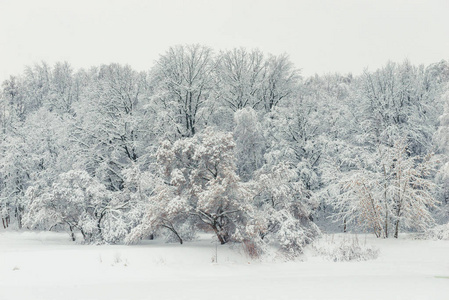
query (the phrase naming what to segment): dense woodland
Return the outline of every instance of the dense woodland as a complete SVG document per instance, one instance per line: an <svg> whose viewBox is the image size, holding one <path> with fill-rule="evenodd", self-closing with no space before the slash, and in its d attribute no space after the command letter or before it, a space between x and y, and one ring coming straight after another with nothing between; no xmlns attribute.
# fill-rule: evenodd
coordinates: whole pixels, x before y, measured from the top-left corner
<svg viewBox="0 0 449 300"><path fill-rule="evenodd" d="M400 63L388 62L379 70L365 72L359 76L335 74L304 78L286 54L276 56L241 48L225 51L216 51L201 45L174 46L158 58L149 72L138 72L127 66L113 64L75 70L66 62L50 65L43 63L27 67L22 74L11 77L2 83L0 95L0 205L3 227L67 231L74 240L81 235L84 243L135 243L146 237L163 238L181 243L195 238L198 232L211 232L221 244L240 243L253 255L261 254L267 247L276 247L294 256L323 231L365 231L380 237L397 237L402 231L425 231L438 223L447 223L449 218L449 88L449 62L444 60L427 66L416 66L407 61Z"/></svg>

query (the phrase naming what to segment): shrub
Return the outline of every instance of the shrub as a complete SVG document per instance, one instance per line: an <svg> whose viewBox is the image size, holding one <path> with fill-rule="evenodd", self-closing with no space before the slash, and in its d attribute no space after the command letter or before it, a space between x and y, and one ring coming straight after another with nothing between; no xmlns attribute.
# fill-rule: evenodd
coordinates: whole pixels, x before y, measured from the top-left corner
<svg viewBox="0 0 449 300"><path fill-rule="evenodd" d="M424 234L423 238L428 239L448 240L449 240L449 223L447 223L447 224L435 226L435 227L429 230Z"/></svg>
<svg viewBox="0 0 449 300"><path fill-rule="evenodd" d="M312 246L317 254L335 262L348 261L364 261L377 258L379 254L379 250L370 245L360 243L358 238L356 234L355 236L349 237L345 236L341 239L337 241L334 241L334 235L330 238L327 236L313 243Z"/></svg>

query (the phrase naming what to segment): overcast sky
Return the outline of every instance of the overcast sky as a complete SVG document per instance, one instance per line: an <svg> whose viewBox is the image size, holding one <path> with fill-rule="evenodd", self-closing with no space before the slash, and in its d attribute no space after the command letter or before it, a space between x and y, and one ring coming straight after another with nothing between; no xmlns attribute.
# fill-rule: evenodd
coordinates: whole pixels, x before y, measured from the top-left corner
<svg viewBox="0 0 449 300"><path fill-rule="evenodd" d="M286 52L305 76L309 75L336 72L360 74L367 66L371 71L381 66L389 60L400 61L407 59L416 64L427 64L449 58L449 0L402 0L381 0L365 1L361 0L325 1L277 0L273 1L251 0L216 1L210 0L169 0L153 1L123 0L118 1L42 0L21 1L17 0L0 0L0 81L12 74L22 73L24 66L43 61L53 64L57 61L67 61L75 68L85 67L114 62L129 64L137 70L148 70L157 58L174 44L198 43L210 46L216 51L235 47L258 48L267 53L279 54Z"/></svg>

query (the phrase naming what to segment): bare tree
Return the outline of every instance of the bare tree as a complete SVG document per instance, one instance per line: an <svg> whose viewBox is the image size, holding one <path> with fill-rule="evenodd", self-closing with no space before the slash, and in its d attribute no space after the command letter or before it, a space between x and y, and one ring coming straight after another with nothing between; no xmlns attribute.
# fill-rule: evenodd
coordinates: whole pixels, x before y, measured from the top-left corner
<svg viewBox="0 0 449 300"><path fill-rule="evenodd" d="M218 60L218 64L217 71L220 78L221 98L225 106L229 108L234 112L249 106L254 109L260 105L262 101L261 95L267 71L267 62L265 61L263 53L258 50L247 51L243 48L237 48L232 50L220 53Z"/></svg>
<svg viewBox="0 0 449 300"><path fill-rule="evenodd" d="M266 77L264 81L264 86L262 90L261 98L264 104L266 112L269 112L283 100L289 97L292 97L297 90L297 84L300 78L298 70L294 69L293 63L290 61L288 56L284 54L279 56L270 56L267 62L267 70Z"/></svg>
<svg viewBox="0 0 449 300"><path fill-rule="evenodd" d="M196 133L199 121L204 121L206 114L204 110L207 105L208 101L213 100L216 86L216 78L214 74L215 64L212 50L208 47L197 45L188 45L171 47L157 62L153 75L153 79L155 87L155 93L154 100L161 104L166 113L166 118L165 122L170 126L174 126L175 133L183 137L188 137L192 136Z"/></svg>

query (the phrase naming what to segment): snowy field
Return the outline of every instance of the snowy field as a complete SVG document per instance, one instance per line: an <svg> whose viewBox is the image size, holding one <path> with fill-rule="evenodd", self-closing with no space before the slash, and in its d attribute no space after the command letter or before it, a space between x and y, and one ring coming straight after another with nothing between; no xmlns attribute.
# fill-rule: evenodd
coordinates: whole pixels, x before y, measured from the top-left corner
<svg viewBox="0 0 449 300"><path fill-rule="evenodd" d="M0 299L186 299L401 299L449 299L449 241L396 240L392 239L385 240L368 237L368 244L372 244L381 251L377 260L362 262L333 262L314 256L309 248L303 261L291 262L268 262L252 261L236 249L232 250L227 246L218 246L218 263L214 263L215 247L206 237L202 240L182 245L151 241L136 246L104 246L78 245L71 242L67 234L47 232L26 232L0 231Z"/></svg>

